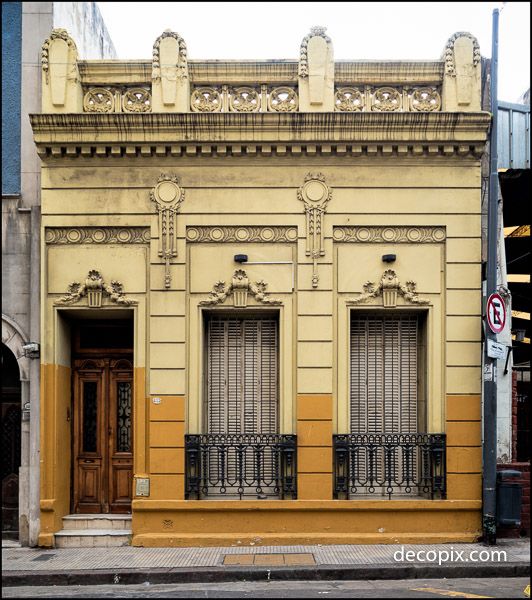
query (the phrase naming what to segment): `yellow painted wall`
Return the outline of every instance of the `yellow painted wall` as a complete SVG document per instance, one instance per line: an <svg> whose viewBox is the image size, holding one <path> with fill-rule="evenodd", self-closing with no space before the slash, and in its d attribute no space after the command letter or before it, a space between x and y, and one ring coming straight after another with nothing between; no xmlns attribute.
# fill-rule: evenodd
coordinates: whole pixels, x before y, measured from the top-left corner
<svg viewBox="0 0 532 600"><path fill-rule="evenodd" d="M311 112L304 92L299 114L166 114L188 105L188 81L178 87L175 109L160 103L160 81L153 86L153 103L164 113L93 115L72 125L69 113L31 119L42 160L43 296L42 495L42 544L51 545L62 516L69 510L70 429L64 415L69 396L69 335L61 320L68 310L77 316L133 309L135 334L134 477L150 479L150 497L133 499L134 545L176 545L248 542L252 534L270 543L341 542L472 541L480 531L480 330L480 240L481 156L490 116L476 111L478 65L471 65L471 102L458 113L337 113L332 106ZM387 265L381 261L384 254L398 255L392 266L402 285L411 279L428 304L418 305L399 297L396 310L422 312L427 346L423 391L426 401L426 431L448 434L448 500L333 501L332 434L349 432L349 321L352 310L387 312L380 297L356 306L352 303L368 280L378 283ZM298 435L298 499L293 501L185 501L184 435L203 432L203 318L206 310L274 313L279 318L279 433ZM106 298L101 309L88 309L86 298L62 309L55 304L73 281L83 281L90 269L99 269L106 280L117 279L136 303L134 309L118 306ZM175 177L183 196L176 219L175 252L166 266L160 251L161 225L154 201L160 176ZM317 179L320 173L330 194L322 219L323 251L316 260L309 254L303 188L306 177ZM273 307L250 294L246 309L234 309L232 295L214 307L202 305L218 282L230 283L236 268L244 268L251 282L266 281L268 296L281 302ZM100 230L120 229L126 238L133 227L146 227L150 234L139 243L120 240L102 244ZM72 81L63 107L54 109L45 93L44 109L59 113L80 111L81 87ZM352 227L379 228L383 236L409 230L409 239L347 239ZM457 110L456 90L443 74L441 82L447 112ZM404 80L421 81L425 67L409 63L397 68ZM66 230L68 241L53 242L48 232ZM193 238L202 227L214 237L207 242ZM90 239L80 244L68 232L86 232ZM248 254L249 265L237 265L233 255ZM429 241L415 237L420 230L432 232ZM127 83L136 69L131 64L121 83ZM95 77L90 63L86 64L83 77ZM356 67L373 74L370 64ZM272 76L279 77L278 68L271 65ZM282 261L286 264L251 264Z"/></svg>

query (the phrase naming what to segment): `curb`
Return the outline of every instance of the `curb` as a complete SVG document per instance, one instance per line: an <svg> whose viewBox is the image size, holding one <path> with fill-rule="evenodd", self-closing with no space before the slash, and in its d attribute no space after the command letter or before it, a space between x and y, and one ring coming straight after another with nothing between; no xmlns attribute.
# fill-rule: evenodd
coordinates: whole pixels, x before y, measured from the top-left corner
<svg viewBox="0 0 532 600"><path fill-rule="evenodd" d="M413 579L527 577L530 573L530 564L518 562L492 565L484 564L444 566L434 565L410 565L392 566L388 565L352 566L282 567L263 568L233 567L206 567L193 569L175 568L122 569L106 570L78 570L71 572L43 571L4 571L2 575L2 585L11 587L15 586L80 585L141 584L147 582L154 584L234 581L331 580L366 580Z"/></svg>

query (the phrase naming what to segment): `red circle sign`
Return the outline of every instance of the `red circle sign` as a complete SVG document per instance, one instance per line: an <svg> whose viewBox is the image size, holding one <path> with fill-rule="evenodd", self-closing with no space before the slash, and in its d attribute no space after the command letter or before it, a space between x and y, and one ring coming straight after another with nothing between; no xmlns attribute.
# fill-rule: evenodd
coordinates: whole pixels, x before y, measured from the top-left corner
<svg viewBox="0 0 532 600"><path fill-rule="evenodd" d="M504 328L506 321L506 308L504 300L498 293L494 293L489 296L487 302L486 315L488 324L492 332L497 334L501 333Z"/></svg>

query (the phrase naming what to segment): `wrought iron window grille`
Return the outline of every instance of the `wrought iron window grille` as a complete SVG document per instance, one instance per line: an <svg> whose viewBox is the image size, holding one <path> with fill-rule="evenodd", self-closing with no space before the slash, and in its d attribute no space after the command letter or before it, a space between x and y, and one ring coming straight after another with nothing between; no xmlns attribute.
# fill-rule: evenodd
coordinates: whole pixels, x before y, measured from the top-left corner
<svg viewBox="0 0 532 600"><path fill-rule="evenodd" d="M185 499L204 499L220 497L229 497L263 499L270 498L297 499L297 435L261 434L187 434L185 438L186 470Z"/></svg>
<svg viewBox="0 0 532 600"><path fill-rule="evenodd" d="M334 491L336 499L347 499L369 495L387 495L389 499L402 495L444 499L446 495L446 434L422 434L338 434L333 436L334 462Z"/></svg>

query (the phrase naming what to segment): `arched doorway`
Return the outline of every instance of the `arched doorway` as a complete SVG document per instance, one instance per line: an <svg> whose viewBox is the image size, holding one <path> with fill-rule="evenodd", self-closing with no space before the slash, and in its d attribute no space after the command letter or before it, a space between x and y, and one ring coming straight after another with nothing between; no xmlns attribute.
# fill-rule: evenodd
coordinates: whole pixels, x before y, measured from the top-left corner
<svg viewBox="0 0 532 600"><path fill-rule="evenodd" d="M1 447L2 458L1 463L2 507L2 539L11 539L18 540L19 536L19 470L21 463L21 388L19 367L16 358L10 349L2 342L1 347L1 366L2 370L1 401L2 430Z"/></svg>

